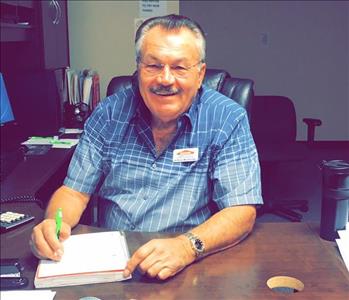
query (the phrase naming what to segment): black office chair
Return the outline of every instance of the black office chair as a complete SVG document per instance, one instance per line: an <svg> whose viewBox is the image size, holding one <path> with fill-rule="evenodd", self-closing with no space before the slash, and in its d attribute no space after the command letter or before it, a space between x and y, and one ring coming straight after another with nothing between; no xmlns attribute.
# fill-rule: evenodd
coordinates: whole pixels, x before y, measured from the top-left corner
<svg viewBox="0 0 349 300"><path fill-rule="evenodd" d="M294 210L299 210L303 212L308 211L308 204L307 200L295 200L283 201L279 199L273 199L273 184L276 178L276 170L285 163L291 163L304 160L309 154L309 148L307 143L296 143L297 124L295 107L293 103L289 98L281 96L255 96L252 103L251 112L251 129L257 148L259 155L262 173L262 183L264 204L262 208L258 210L258 216L268 212L288 219L295 222L301 221L302 215ZM317 119L311 119L307 118L302 120L308 125L308 143L314 142L314 135L315 127L321 125L321 121Z"/></svg>

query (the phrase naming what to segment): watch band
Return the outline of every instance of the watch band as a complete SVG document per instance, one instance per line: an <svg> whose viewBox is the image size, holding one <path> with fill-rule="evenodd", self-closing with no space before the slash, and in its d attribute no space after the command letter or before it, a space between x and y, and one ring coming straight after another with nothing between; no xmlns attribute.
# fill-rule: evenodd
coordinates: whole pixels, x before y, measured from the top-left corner
<svg viewBox="0 0 349 300"><path fill-rule="evenodd" d="M185 236L189 239L191 246L191 247L195 253L196 258L198 258L204 254L205 246L203 241L197 236L190 232L188 232L183 235Z"/></svg>

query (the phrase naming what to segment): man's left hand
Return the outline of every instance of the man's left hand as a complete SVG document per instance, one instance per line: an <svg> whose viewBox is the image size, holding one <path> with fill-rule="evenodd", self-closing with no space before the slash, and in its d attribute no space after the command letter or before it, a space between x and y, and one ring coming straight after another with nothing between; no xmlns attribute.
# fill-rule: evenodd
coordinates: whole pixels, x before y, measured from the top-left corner
<svg viewBox="0 0 349 300"><path fill-rule="evenodd" d="M128 262L124 272L124 277L128 277L133 272L137 266L142 274L146 274L151 277L156 277L163 280L173 276L195 260L195 253L191 248L190 243L187 238L182 235L174 238L160 239L154 239L139 248L132 256Z"/></svg>

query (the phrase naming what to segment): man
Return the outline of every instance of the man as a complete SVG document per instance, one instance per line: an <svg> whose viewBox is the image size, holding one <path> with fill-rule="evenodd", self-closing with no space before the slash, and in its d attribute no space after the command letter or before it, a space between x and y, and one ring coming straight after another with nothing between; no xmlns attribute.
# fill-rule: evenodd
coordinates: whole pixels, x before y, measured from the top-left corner
<svg viewBox="0 0 349 300"><path fill-rule="evenodd" d="M48 206L45 220L34 228L31 243L33 251L37 256L59 260L63 254L62 241L69 237L71 228L76 225L97 185L103 180L99 191L102 220L102 226L119 230L186 232L173 238L152 240L138 249L128 263L123 275L127 276L137 268L148 276L165 279L174 275L198 258L237 244L253 229L256 213L254 204L262 204L258 158L244 109L230 99L201 85L205 74L205 37L199 25L184 16L170 15L149 19L143 23L136 33L136 47L138 86L123 89L102 101L85 124L85 129L71 163L63 186L55 192ZM64 210L60 241L56 238L54 215L59 206ZM208 205L213 201L220 210L212 215Z"/></svg>

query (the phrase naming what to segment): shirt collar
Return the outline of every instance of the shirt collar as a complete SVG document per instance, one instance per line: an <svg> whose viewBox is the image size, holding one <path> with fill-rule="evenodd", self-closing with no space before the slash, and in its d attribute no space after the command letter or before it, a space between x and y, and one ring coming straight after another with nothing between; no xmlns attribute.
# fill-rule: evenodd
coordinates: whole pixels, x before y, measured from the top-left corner
<svg viewBox="0 0 349 300"><path fill-rule="evenodd" d="M137 103L137 107L134 114L132 118L132 120L135 120L136 122L142 118L148 123L146 124L150 124L150 118L151 114L149 110L146 106L139 91L138 87L135 87L135 92L134 101L138 102Z"/></svg>
<svg viewBox="0 0 349 300"><path fill-rule="evenodd" d="M200 104L202 92L202 87L200 87L192 102L192 103L188 111L183 114L179 119L179 120L186 119L188 120L188 124L190 125L190 129L191 129L194 123L194 121L196 118L197 113L199 104Z"/></svg>

